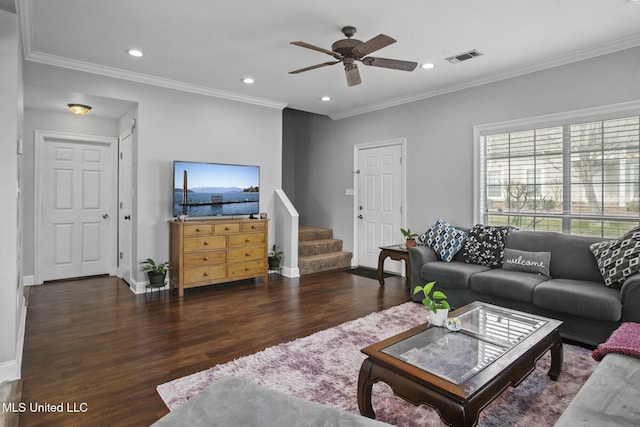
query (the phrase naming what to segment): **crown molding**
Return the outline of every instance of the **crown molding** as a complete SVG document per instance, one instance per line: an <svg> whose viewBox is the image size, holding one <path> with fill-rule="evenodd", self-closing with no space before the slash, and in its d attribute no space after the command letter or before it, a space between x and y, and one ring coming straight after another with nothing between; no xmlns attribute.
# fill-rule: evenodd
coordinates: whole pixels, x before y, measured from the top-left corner
<svg viewBox="0 0 640 427"><path fill-rule="evenodd" d="M485 78L481 78L443 87L436 90L400 97L329 115L332 120L337 120L367 113L429 98L487 84L557 67L640 46L640 35L635 35L627 38L584 49L576 50L567 54L550 57L545 60L510 69Z"/></svg>
<svg viewBox="0 0 640 427"><path fill-rule="evenodd" d="M31 51L25 54L25 59L29 61L95 74L146 84L213 97L246 103L271 108L282 110L288 105L286 103L260 98L254 97L232 92L224 91L209 87L191 84L183 82L120 69L66 58L35 51Z"/></svg>

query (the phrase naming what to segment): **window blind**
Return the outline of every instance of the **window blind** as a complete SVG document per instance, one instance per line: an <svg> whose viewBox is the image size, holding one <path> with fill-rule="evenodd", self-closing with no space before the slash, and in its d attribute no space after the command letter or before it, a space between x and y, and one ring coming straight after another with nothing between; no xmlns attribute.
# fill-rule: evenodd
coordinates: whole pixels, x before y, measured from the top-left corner
<svg viewBox="0 0 640 427"><path fill-rule="evenodd" d="M617 237L638 224L640 220L640 176L640 115L584 121L576 120L570 122L510 131L488 132L482 134L480 152L480 206L483 222L492 225L509 225L528 230L546 230L588 236Z"/></svg>

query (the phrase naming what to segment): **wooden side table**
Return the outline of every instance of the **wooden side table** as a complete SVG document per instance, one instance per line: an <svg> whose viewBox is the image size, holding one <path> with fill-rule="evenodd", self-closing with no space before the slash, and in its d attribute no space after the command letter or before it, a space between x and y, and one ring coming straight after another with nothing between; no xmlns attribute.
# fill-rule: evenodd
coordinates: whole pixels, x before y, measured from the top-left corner
<svg viewBox="0 0 640 427"><path fill-rule="evenodd" d="M393 260L405 260L405 273L408 287L411 287L411 273L408 250L405 244L393 245L380 247L381 251L379 256L377 272L378 281L382 287L385 283L384 281L383 268L385 259L390 258Z"/></svg>

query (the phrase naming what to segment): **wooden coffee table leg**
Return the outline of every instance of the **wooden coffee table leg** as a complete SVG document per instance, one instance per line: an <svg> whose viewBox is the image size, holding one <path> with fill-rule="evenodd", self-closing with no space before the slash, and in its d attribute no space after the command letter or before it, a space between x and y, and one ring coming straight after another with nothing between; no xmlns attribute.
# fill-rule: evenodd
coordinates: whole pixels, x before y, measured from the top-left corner
<svg viewBox="0 0 640 427"><path fill-rule="evenodd" d="M558 331L556 331L555 341L551 348L551 363L550 368L548 374L551 380L557 381L560 374L562 368L563 360L563 346L562 341L560 335Z"/></svg>
<svg viewBox="0 0 640 427"><path fill-rule="evenodd" d="M371 399L372 385L374 384L370 379L370 375L372 363L368 358L362 364L359 375L357 391L357 395L358 405L361 415L374 419L375 419L375 413L372 406Z"/></svg>

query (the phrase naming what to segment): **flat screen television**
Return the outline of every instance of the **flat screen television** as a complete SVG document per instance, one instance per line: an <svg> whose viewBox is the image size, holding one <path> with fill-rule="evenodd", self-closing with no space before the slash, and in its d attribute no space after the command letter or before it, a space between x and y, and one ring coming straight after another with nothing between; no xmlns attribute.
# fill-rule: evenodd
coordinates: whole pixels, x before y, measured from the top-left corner
<svg viewBox="0 0 640 427"><path fill-rule="evenodd" d="M173 161L173 216L185 215L189 217L234 216L243 216L257 214L259 210L260 166L180 161Z"/></svg>

